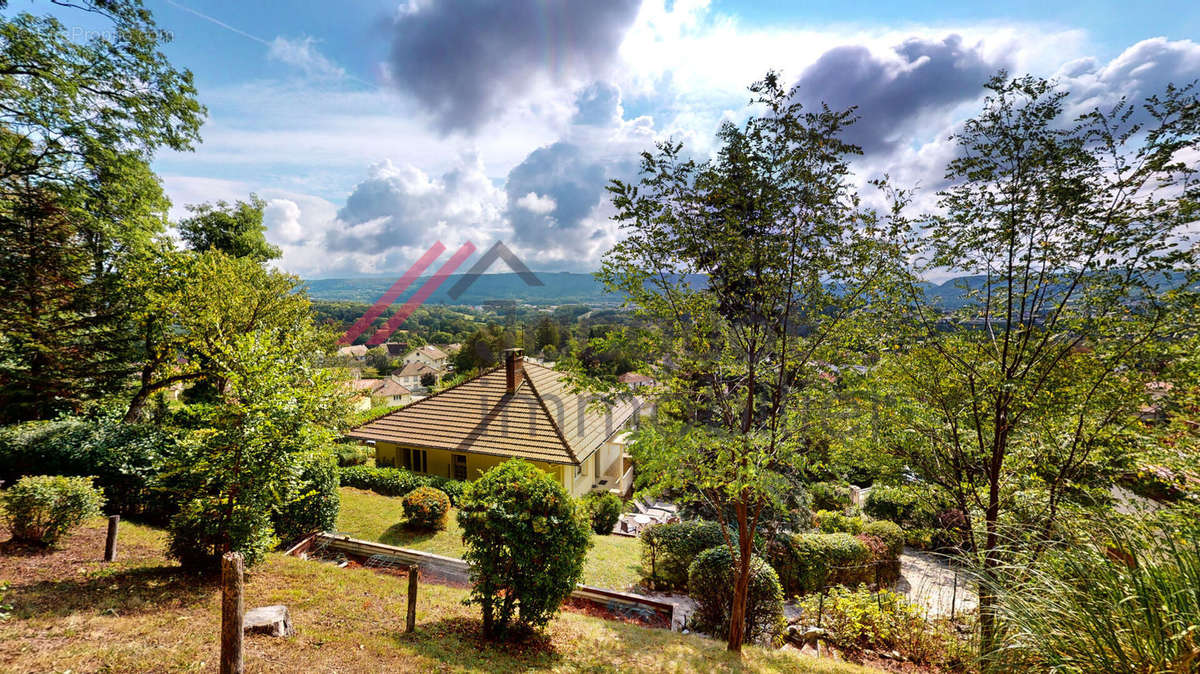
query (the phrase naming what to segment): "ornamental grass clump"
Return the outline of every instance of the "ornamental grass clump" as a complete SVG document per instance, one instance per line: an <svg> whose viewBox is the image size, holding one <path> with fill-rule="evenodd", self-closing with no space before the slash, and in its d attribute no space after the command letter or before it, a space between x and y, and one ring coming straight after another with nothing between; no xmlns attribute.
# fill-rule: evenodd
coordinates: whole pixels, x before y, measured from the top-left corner
<svg viewBox="0 0 1200 674"><path fill-rule="evenodd" d="M988 656L984 664L998 664L1029 671L1096 672L1195 672L1200 666L1200 528L1193 519L1190 523L1106 526L1092 543L1054 548L1036 569L1014 567L996 575L997 580L984 586L997 595L1002 645Z"/></svg>

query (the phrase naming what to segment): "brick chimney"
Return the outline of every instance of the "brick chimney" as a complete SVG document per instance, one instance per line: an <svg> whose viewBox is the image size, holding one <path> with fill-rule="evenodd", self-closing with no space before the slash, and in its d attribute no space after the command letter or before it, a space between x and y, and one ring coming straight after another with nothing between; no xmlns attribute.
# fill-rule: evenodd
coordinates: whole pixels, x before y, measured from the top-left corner
<svg viewBox="0 0 1200 674"><path fill-rule="evenodd" d="M512 348L504 350L504 357L506 377L506 389L507 393L514 393L524 377L523 362L524 350L520 348Z"/></svg>

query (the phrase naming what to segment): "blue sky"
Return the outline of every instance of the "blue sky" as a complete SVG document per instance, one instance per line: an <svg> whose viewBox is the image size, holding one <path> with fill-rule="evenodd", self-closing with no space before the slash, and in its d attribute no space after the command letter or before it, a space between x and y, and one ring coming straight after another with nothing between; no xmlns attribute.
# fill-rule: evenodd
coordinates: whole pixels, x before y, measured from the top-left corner
<svg viewBox="0 0 1200 674"><path fill-rule="evenodd" d="M268 237L284 249L281 267L310 278L400 273L437 239L452 249L468 239L482 249L503 239L534 269L590 271L618 235L603 188L608 178L633 178L638 152L667 137L681 139L700 156L711 151L714 131L723 120L744 117L747 85L772 67L800 86L803 101L859 106L863 118L850 137L866 150L854 168L862 183L885 172L908 185L921 185L919 204L930 205L952 147L946 137L980 104L982 81L999 68L1057 77L1072 90L1080 110L1127 95L1137 97L1200 76L1200 12L1193 2L776 2L621 0L566 2L559 0L368 1L267 3L225 0L146 0L158 23L175 35L166 52L176 66L191 69L210 116L194 153L162 153L154 162L178 216L186 203L260 195L267 200ZM8 12L45 6L14 0Z"/></svg>

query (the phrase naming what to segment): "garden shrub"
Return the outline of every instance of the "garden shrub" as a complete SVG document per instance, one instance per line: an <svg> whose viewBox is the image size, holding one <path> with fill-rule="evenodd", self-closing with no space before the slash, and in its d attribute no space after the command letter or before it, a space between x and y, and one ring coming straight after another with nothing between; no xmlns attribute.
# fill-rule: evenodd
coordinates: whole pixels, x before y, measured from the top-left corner
<svg viewBox="0 0 1200 674"><path fill-rule="evenodd" d="M187 569L199 571L217 571L227 542L221 528L222 523L229 518L227 527L229 550L242 553L246 567L258 564L277 543L267 509L238 503L230 514L226 512L224 500L201 497L188 502L172 517L168 526L168 555L177 560Z"/></svg>
<svg viewBox="0 0 1200 674"><path fill-rule="evenodd" d="M905 533L899 525L887 520L876 520L865 524L863 528L863 534L878 538L886 544L887 548L886 552L887 558L896 559L902 553L905 542Z"/></svg>
<svg viewBox="0 0 1200 674"><path fill-rule="evenodd" d="M700 552L690 566L688 583L689 593L698 606L690 619L690 628L726 640L729 635L733 597L737 574L736 559L727 546L723 544ZM783 607L783 592L776 571L758 556L751 556L751 573L746 605L745 638L747 642L771 642L777 639L785 626Z"/></svg>
<svg viewBox="0 0 1200 674"><path fill-rule="evenodd" d="M463 492L464 483L443 477L415 473L402 468L376 467L363 465L340 468L341 485L368 490L387 496L404 496L418 487L431 486L445 493L454 506L457 502L459 497Z"/></svg>
<svg viewBox="0 0 1200 674"><path fill-rule="evenodd" d="M967 519L963 511L955 508L949 508L939 513L935 518L935 525L931 536L930 547L940 550L962 546L966 538Z"/></svg>
<svg viewBox="0 0 1200 674"><path fill-rule="evenodd" d="M402 504L409 526L416 529L431 530L440 530L445 528L445 520L450 507L449 497L443 492L433 487L423 486L415 489L403 497Z"/></svg>
<svg viewBox="0 0 1200 674"><path fill-rule="evenodd" d="M461 498L466 482L438 476L430 478L429 485L443 492L449 498L451 505L457 504Z"/></svg>
<svg viewBox="0 0 1200 674"><path fill-rule="evenodd" d="M589 528L574 500L555 479L524 460L511 459L491 469L466 486L457 514L465 549L464 558L469 564L473 585L468 602L481 605L484 633L490 636L516 636L528 629L544 627L580 581L590 540Z"/></svg>
<svg viewBox="0 0 1200 674"><path fill-rule="evenodd" d="M590 520L592 529L597 535L606 535L611 534L619 519L623 508L623 502L617 495L610 492L590 492L581 499L582 508Z"/></svg>
<svg viewBox="0 0 1200 674"><path fill-rule="evenodd" d="M297 478L289 499L279 507L272 518L274 532L284 542L295 541L315 532L332 530L335 526L340 506L338 460L334 454L327 452L312 452L297 456Z"/></svg>
<svg viewBox="0 0 1200 674"><path fill-rule="evenodd" d="M92 478L41 475L23 477L2 494L5 513L13 538L21 541L49 546L54 544L73 527L89 518L100 515L104 502L103 492L92 486Z"/></svg>
<svg viewBox="0 0 1200 674"><path fill-rule="evenodd" d="M9 483L24 475L95 476L95 485L103 490L109 512L125 515L137 515L152 521L163 522L174 512L176 504L157 489L158 477L170 459L182 450L174 434L150 424L127 424L105 420L64 419L50 422L32 422L0 429L0 480Z"/></svg>
<svg viewBox="0 0 1200 674"><path fill-rule="evenodd" d="M822 510L816 512L814 516L814 524L824 533L839 533L858 534L862 532L864 524L862 518L858 516L846 515L839 511L828 511Z"/></svg>
<svg viewBox="0 0 1200 674"><path fill-rule="evenodd" d="M811 506L814 510L843 511L852 504L849 486L832 482L818 482L810 484L808 488L811 500Z"/></svg>
<svg viewBox="0 0 1200 674"><path fill-rule="evenodd" d="M361 445L340 443L334 446L334 451L337 461L337 465L341 467L356 466L365 464L372 455L371 448Z"/></svg>
<svg viewBox="0 0 1200 674"><path fill-rule="evenodd" d="M863 542L846 533L803 533L794 535L782 545L774 547L772 563L779 574L784 591L789 595L804 594L818 591L829 585L840 584L851 585L874 580L874 569L871 563L871 552Z"/></svg>
<svg viewBox="0 0 1200 674"><path fill-rule="evenodd" d="M705 550L726 543L720 524L706 521L685 521L674 523L658 524L647 527L641 533L643 568L649 570L650 574L647 579L658 589L682 589L687 587L689 567L696 557Z"/></svg>
<svg viewBox="0 0 1200 674"><path fill-rule="evenodd" d="M937 511L930 494L923 487L911 486L880 486L873 488L867 497L864 506L864 512L872 518L892 521L905 529L916 528L930 528L934 526L934 516Z"/></svg>
<svg viewBox="0 0 1200 674"><path fill-rule="evenodd" d="M875 592L861 586L855 589L840 587L831 589L823 599L815 595L803 599L801 606L804 623L811 625L819 624L826 632L826 639L838 648L854 655L868 649L881 652L895 651L917 664L950 667L955 671L969 660L968 647L960 642L948 624L928 621L923 617L924 611L921 607L908 603L903 596L887 589Z"/></svg>

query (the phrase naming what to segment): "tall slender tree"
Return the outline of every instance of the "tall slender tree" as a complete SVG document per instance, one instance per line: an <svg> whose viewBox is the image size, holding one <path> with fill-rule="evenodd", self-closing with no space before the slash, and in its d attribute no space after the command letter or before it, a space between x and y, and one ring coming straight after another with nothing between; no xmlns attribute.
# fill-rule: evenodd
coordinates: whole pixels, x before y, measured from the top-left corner
<svg viewBox="0 0 1200 674"><path fill-rule="evenodd" d="M1049 81L1032 77L1009 78L1001 72L986 85L990 93L980 114L964 123L946 177L951 186L941 192L941 211L920 221L909 253L927 264L916 272L938 271L971 276L963 307L949 311L923 298L915 279L910 288L910 332L901 323L892 326L906 343L879 372L895 384L899 430L890 447L932 483L942 485L968 519L965 532L985 574L980 603L983 648L996 648L995 575L1003 565L1030 563L1047 544L1069 498L1084 485L1091 463L1135 414L1161 347L1194 329L1185 319L1195 315L1198 251L1189 233L1195 222L1200 191L1200 108L1195 85L1167 90L1139 104L1125 102L1072 117L1069 93ZM1005 523L1022 519L1021 531L1005 531Z"/></svg>
<svg viewBox="0 0 1200 674"><path fill-rule="evenodd" d="M716 159L704 163L684 158L682 145L669 142L642 156L642 176L638 185L614 181L610 189L625 238L604 256L599 276L609 290L624 294L646 328L640 333L651 358L642 365L661 385L660 426L641 435L635 447L641 474L650 478L652 490L668 489L697 495L731 518L722 523L736 568L728 649L741 651L753 541L764 509L779 504L783 472L802 459L804 426L830 407L826 381L819 376L820 360L850 358L842 348L853 343L855 321L870 305L868 297L889 272L893 257L885 248L879 219L862 208L849 180L848 159L860 151L839 138L853 119L852 111L804 110L773 72L750 87L758 111L741 126L723 125Z"/></svg>

